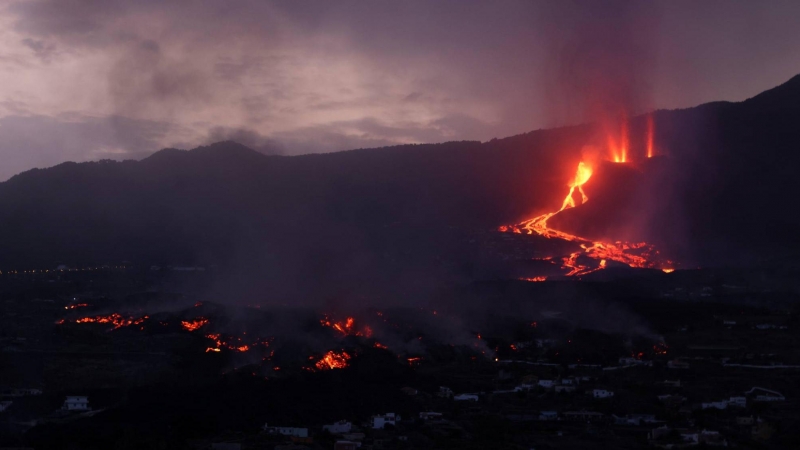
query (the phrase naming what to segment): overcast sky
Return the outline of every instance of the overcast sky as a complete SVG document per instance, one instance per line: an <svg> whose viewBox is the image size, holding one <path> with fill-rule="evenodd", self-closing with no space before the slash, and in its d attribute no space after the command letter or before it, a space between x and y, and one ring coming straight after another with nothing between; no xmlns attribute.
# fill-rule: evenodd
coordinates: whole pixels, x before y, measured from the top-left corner
<svg viewBox="0 0 800 450"><path fill-rule="evenodd" d="M30 168L51 166L67 160L138 159L163 147L187 148L230 138L267 153L297 154L406 143L491 139L548 127L596 119L604 111L620 108L632 113L653 109L686 107L714 100L743 100L800 74L800 1L787 1L551 2L519 1L413 1L115 0L0 0L0 180Z"/></svg>

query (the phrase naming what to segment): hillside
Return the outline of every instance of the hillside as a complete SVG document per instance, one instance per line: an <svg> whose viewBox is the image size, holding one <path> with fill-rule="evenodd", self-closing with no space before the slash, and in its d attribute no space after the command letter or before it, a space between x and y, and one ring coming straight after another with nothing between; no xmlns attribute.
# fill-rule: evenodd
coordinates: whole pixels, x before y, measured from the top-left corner
<svg viewBox="0 0 800 450"><path fill-rule="evenodd" d="M292 157L263 155L234 142L222 142L188 151L167 148L141 161L72 163L22 173L0 184L0 270L52 267L57 264L82 264L130 261L139 264L198 264L226 266L271 286L278 280L287 287L311 283L346 285L353 280L382 282L402 270L428 272L431 261L456 258L462 250L459 232L491 229L558 208L584 145L602 142L591 125L532 132L493 141L401 146ZM656 112L656 148L666 155L630 168L601 168L587 186L591 202L556 217L563 227L590 236L649 240L680 259L709 265L734 260L743 262L800 249L795 231L800 222L793 200L793 175L800 162L800 76L742 103L714 103L682 110ZM642 133L645 117L636 117L631 122L632 134Z"/></svg>

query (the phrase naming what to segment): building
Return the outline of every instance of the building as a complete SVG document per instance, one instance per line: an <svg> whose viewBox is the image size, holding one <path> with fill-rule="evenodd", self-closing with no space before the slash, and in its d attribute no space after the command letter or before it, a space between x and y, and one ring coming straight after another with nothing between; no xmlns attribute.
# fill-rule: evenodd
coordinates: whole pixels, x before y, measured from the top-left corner
<svg viewBox="0 0 800 450"><path fill-rule="evenodd" d="M555 384L556 383L552 380L539 380L537 385L545 389L552 389Z"/></svg>
<svg viewBox="0 0 800 450"><path fill-rule="evenodd" d="M439 391L437 394L440 397L448 398L453 397L454 393L453 392L450 388L444 386L440 386Z"/></svg>
<svg viewBox="0 0 800 450"><path fill-rule="evenodd" d="M342 420L330 425L324 425L322 428L332 434L337 434L350 433L352 429L352 423Z"/></svg>
<svg viewBox="0 0 800 450"><path fill-rule="evenodd" d="M587 422L599 422L605 419L605 415L599 412L581 410L583 411L569 411L564 413L563 415L566 420L574 421Z"/></svg>
<svg viewBox="0 0 800 450"><path fill-rule="evenodd" d="M474 394L460 394L453 397L454 401L472 401L477 402L479 399L478 395Z"/></svg>
<svg viewBox="0 0 800 450"><path fill-rule="evenodd" d="M301 438L308 438L309 436L307 428L289 427L282 427L268 426L268 424L264 424L264 431L270 434L278 434L286 436Z"/></svg>
<svg viewBox="0 0 800 450"><path fill-rule="evenodd" d="M395 424L401 420L400 416L393 413L387 413L383 415L377 415L372 417L372 429L383 429L387 425L397 426Z"/></svg>
<svg viewBox="0 0 800 450"><path fill-rule="evenodd" d="M640 426L643 424L655 424L661 422L656 419L654 415L646 414L628 414L628 415L621 417L614 415L612 417L616 425L629 425Z"/></svg>
<svg viewBox="0 0 800 450"><path fill-rule="evenodd" d="M701 408L705 410L706 409L714 409L723 410L727 409L728 403L728 401L724 400L723 401L711 402L701 403Z"/></svg>
<svg viewBox="0 0 800 450"><path fill-rule="evenodd" d="M444 414L437 412L421 412L420 411L419 416L421 420L430 420L441 419L443 415Z"/></svg>
<svg viewBox="0 0 800 450"><path fill-rule="evenodd" d="M67 396L61 410L68 411L90 411L91 409L88 402L88 397L84 396Z"/></svg>
<svg viewBox="0 0 800 450"><path fill-rule="evenodd" d="M753 387L748 391L744 394L751 395L755 396L755 401L760 402L785 401L785 397L778 392L759 387Z"/></svg>
<svg viewBox="0 0 800 450"><path fill-rule="evenodd" d="M602 389L594 389L592 392L592 396L596 399L603 399L610 398L614 396L614 392Z"/></svg>
<svg viewBox="0 0 800 450"><path fill-rule="evenodd" d="M551 421L558 420L558 413L555 411L540 411L539 418L539 420L544 421Z"/></svg>
<svg viewBox="0 0 800 450"><path fill-rule="evenodd" d="M558 393L564 392L569 393L573 392L577 389L573 386L567 385L558 385L554 387L555 392Z"/></svg>
<svg viewBox="0 0 800 450"><path fill-rule="evenodd" d="M747 404L747 398L742 396L738 396L734 397L730 397L730 398L728 402L729 406L734 407L746 408Z"/></svg>

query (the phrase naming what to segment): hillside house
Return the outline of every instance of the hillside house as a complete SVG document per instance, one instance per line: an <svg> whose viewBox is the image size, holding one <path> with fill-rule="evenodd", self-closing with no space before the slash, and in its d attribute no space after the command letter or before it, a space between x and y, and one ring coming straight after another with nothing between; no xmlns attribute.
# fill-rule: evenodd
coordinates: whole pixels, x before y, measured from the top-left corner
<svg viewBox="0 0 800 450"><path fill-rule="evenodd" d="M782 401L786 400L782 394L778 392L759 387L754 387L745 393L747 395L752 395L755 397L755 401L760 402L765 402Z"/></svg>
<svg viewBox="0 0 800 450"><path fill-rule="evenodd" d="M350 433L352 429L352 423L345 420L341 420L333 424L327 425L323 425L323 430L327 431L332 434L339 434Z"/></svg>
<svg viewBox="0 0 800 450"><path fill-rule="evenodd" d="M68 411L74 411L78 412L83 411L90 411L91 409L89 406L88 397L84 396L67 396L61 410Z"/></svg>
<svg viewBox="0 0 800 450"><path fill-rule="evenodd" d="M397 426L395 424L401 420L400 416L393 413L387 413L383 415L377 415L372 417L372 429L383 429L387 425Z"/></svg>
<svg viewBox="0 0 800 450"><path fill-rule="evenodd" d="M282 427L268 426L268 424L264 424L264 431L270 434L279 434L285 436L295 437L300 438L309 438L308 428L290 427Z"/></svg>
<svg viewBox="0 0 800 450"><path fill-rule="evenodd" d="M610 398L614 396L614 392L602 389L593 389L592 394L593 398L598 399L605 399Z"/></svg>

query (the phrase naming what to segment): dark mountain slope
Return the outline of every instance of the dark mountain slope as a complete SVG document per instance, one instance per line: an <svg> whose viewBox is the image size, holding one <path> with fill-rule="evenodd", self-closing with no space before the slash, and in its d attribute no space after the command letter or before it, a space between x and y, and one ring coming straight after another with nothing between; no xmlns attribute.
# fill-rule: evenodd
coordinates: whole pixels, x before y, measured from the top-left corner
<svg viewBox="0 0 800 450"><path fill-rule="evenodd" d="M603 145L604 139L589 125L540 131L488 142L455 142L433 145L413 145L291 157L264 155L229 141L187 151L165 149L142 161L73 163L25 172L0 185L0 269L50 267L59 262L71 264L129 261L145 264L219 264L270 282L279 279L288 286L319 283L382 282L408 274L409 280L436 269L425 264L456 265L461 246L458 230L487 229L525 219L559 207L585 144ZM798 249L794 173L800 162L800 76L742 103L719 102L683 110L656 112L656 148L667 156L619 168L620 177L599 168L587 189L592 201L559 217L567 229L597 237L647 239L680 257L707 264L733 257L750 258ZM641 153L645 117L637 117L631 123L633 150Z"/></svg>

